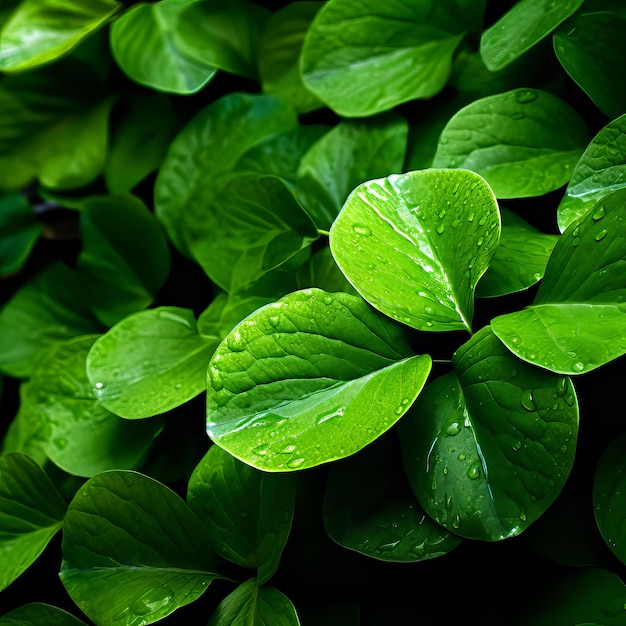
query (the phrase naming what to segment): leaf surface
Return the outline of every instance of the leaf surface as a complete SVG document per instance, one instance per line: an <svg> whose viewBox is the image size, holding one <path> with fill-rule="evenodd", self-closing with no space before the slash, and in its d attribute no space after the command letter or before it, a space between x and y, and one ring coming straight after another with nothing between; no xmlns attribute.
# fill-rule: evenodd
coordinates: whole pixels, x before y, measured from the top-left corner
<svg viewBox="0 0 626 626"><path fill-rule="evenodd" d="M41 233L42 228L25 196L17 193L0 194L0 230L3 234L0 244L0 275L10 274L24 265Z"/></svg>
<svg viewBox="0 0 626 626"><path fill-rule="evenodd" d="M84 622L63 610L53 606L39 602L33 602L21 606L7 613L0 617L0 626L38 626L45 623L49 626L86 626Z"/></svg>

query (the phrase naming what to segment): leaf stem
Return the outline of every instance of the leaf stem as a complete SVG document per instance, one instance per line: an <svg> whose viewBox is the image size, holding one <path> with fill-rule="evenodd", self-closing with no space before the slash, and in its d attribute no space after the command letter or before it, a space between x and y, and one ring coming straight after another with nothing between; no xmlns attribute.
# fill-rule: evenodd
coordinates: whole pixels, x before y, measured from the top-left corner
<svg viewBox="0 0 626 626"><path fill-rule="evenodd" d="M320 229L317 229L318 234L320 235L329 236L329 231L324 230Z"/></svg>

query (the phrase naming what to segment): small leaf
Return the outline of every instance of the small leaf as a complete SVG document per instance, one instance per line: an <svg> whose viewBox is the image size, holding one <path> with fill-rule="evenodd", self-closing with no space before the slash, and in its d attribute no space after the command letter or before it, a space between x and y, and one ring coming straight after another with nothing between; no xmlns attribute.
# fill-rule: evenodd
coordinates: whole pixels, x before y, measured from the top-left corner
<svg viewBox="0 0 626 626"><path fill-rule="evenodd" d="M24 265L41 233L42 228L25 196L17 193L0 194L0 230L3 234L0 244L0 275L6 275L14 272Z"/></svg>
<svg viewBox="0 0 626 626"><path fill-rule="evenodd" d="M33 602L21 606L7 613L0 617L0 626L39 626L42 624L49 626L86 626L85 622L78 619L66 611L50 605L38 602Z"/></svg>
<svg viewBox="0 0 626 626"><path fill-rule="evenodd" d="M267 625L276 626L299 626L300 622L294 606L288 598L275 588L267 586L259 586L253 578L241 584L221 602L211 617L208 626L263 626Z"/></svg>
<svg viewBox="0 0 626 626"><path fill-rule="evenodd" d="M172 490L150 478L131 471L112 471L97 475L83 485L70 504L65 519L62 548L61 581L74 602L92 621L103 626L118 624L151 624L200 597L215 578L219 577L203 526L182 500Z"/></svg>
<svg viewBox="0 0 626 626"><path fill-rule="evenodd" d="M209 363L207 403L207 432L213 441L244 462L265 471L286 471L304 469L351 455L373 441L397 422L418 395L430 371L431 361L427 355L412 356L399 327L371 310L361 298L340 292L332 294L315 288L292 293L258 310L238 325L220 345Z"/></svg>
<svg viewBox="0 0 626 626"><path fill-rule="evenodd" d="M406 471L415 494L427 513L448 530L467 538L494 541L518 535L530 524L542 515L559 494L573 466L578 429L578 407L571 380L540 370L522 362L509 353L486 326L458 349L453 358L454 371L436 379L427 386L410 413L399 427Z"/></svg>
<svg viewBox="0 0 626 626"><path fill-rule="evenodd" d="M206 527L216 551L221 557L241 566L257 570L257 583L261 585L268 581L276 571L285 543L289 535L295 502L295 484L290 476L271 474L261 472L239 461L217 446L212 446L193 472L188 485L188 504Z"/></svg>
<svg viewBox="0 0 626 626"><path fill-rule="evenodd" d="M517 3L492 25L483 32L480 41L480 54L486 66L493 72L501 69L516 59L548 35L562 22L576 12L584 0L561 0L557 2L550 0L522 0Z"/></svg>
<svg viewBox="0 0 626 626"><path fill-rule="evenodd" d="M100 403L111 412L128 419L140 419L163 413L184 403L201 393L205 387L205 374L208 361L217 343L214 337L204 338L199 335L193 311L182 308L165 306L136 313L123 319L95 342L87 357L87 373L93 389Z"/></svg>
<svg viewBox="0 0 626 626"><path fill-rule="evenodd" d="M623 278L623 265L626 254L626 236L623 225L626 214L626 189L620 189L603 198L578 221L570 225L560 237L547 264L545 275L532 305L525 309L496 317L491 322L491 327L504 344L521 359L558 373L577 375L593 370L626 353L626 291Z"/></svg>
<svg viewBox="0 0 626 626"><path fill-rule="evenodd" d="M466 168L483 176L492 189L497 198L523 198L543 195L564 185L569 179L572 170L587 144L587 130L585 122L573 108L562 100L543 90L522 88L476 100L463 108L452 117L441 134L433 164L434 168Z"/></svg>
<svg viewBox="0 0 626 626"><path fill-rule="evenodd" d="M27 456L16 453L0 453L0 553L2 560L0 571L0 590L4 589L24 572L39 556L52 538L62 526L66 508L65 503L47 476L37 464Z"/></svg>
<svg viewBox="0 0 626 626"><path fill-rule="evenodd" d="M350 195L330 231L330 248L337 263L348 279L364 298L379 310L399 321L419 330L444 331L470 328L474 305L473 298L476 285L488 266L498 242L500 230L500 219L497 204L492 192L480 176L466 170L436 170L432 169L391 176L360 185Z"/></svg>

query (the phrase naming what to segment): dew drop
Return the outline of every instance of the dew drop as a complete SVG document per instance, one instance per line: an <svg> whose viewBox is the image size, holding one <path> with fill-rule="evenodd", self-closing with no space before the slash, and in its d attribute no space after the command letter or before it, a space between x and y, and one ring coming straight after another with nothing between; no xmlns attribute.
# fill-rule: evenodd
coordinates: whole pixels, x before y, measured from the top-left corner
<svg viewBox="0 0 626 626"><path fill-rule="evenodd" d="M293 469L300 467L305 461L305 459L301 457L291 460L287 463L287 466Z"/></svg>
<svg viewBox="0 0 626 626"><path fill-rule="evenodd" d="M538 99L538 94L536 91L527 89L525 90L520 90L515 93L515 99L518 103L523 104L531 103Z"/></svg>
<svg viewBox="0 0 626 626"><path fill-rule="evenodd" d="M433 314L434 312L433 308L429 306L425 306L424 308L424 312L429 315Z"/></svg>
<svg viewBox="0 0 626 626"><path fill-rule="evenodd" d="M517 441L512 445L512 449L515 451L519 451L521 449L522 445L521 441Z"/></svg>
<svg viewBox="0 0 626 626"><path fill-rule="evenodd" d="M61 450L65 449L67 446L67 440L63 438L56 438L55 440L54 438L54 443L57 448Z"/></svg>
<svg viewBox="0 0 626 626"><path fill-rule="evenodd" d="M461 430L461 427L458 422L453 422L453 423L449 425L445 433L449 436L454 436L458 434Z"/></svg>
<svg viewBox="0 0 626 626"><path fill-rule="evenodd" d="M245 348L245 344L241 335L239 331L235 331L227 338L227 345L229 349L233 352L242 352Z"/></svg>
<svg viewBox="0 0 626 626"><path fill-rule="evenodd" d="M257 456L261 456L262 457L267 455L269 451L266 443L264 443L257 446L251 450L251 453Z"/></svg>
<svg viewBox="0 0 626 626"><path fill-rule="evenodd" d="M461 521L460 519L460 515L458 514L456 514L453 519L452 522L452 527L455 529L459 529Z"/></svg>
<svg viewBox="0 0 626 626"><path fill-rule="evenodd" d="M573 366L574 370L581 372L584 370L584 363L580 362L576 362Z"/></svg>
<svg viewBox="0 0 626 626"><path fill-rule="evenodd" d="M446 208L442 208L438 215L439 219L443 219L443 216L444 218L446 212L445 209Z"/></svg>
<svg viewBox="0 0 626 626"><path fill-rule="evenodd" d="M470 480L475 480L479 478L481 474L478 464L470 466L470 467L467 472L467 475Z"/></svg>
<svg viewBox="0 0 626 626"><path fill-rule="evenodd" d="M474 212L472 212L468 215L467 220L469 223L473 222L475 216Z"/></svg>
<svg viewBox="0 0 626 626"><path fill-rule="evenodd" d="M595 221L599 221L601 219L605 216L605 209L602 205L594 211L592 215L592 219Z"/></svg>
<svg viewBox="0 0 626 626"><path fill-rule="evenodd" d="M532 390L524 390L520 397L520 402L522 407L529 411L535 411L536 409L532 392Z"/></svg>
<svg viewBox="0 0 626 626"><path fill-rule="evenodd" d="M558 379L556 392L559 397L563 397L565 394L567 390L567 379L566 377L562 377Z"/></svg>
<svg viewBox="0 0 626 626"><path fill-rule="evenodd" d="M283 449L279 451L279 454L291 454L296 450L296 446L292 444L287 444Z"/></svg>
<svg viewBox="0 0 626 626"><path fill-rule="evenodd" d="M423 541L423 542L417 545L412 547L410 550L411 553L418 557L421 557L425 555L426 551L426 541Z"/></svg>
<svg viewBox="0 0 626 626"><path fill-rule="evenodd" d="M605 238L607 234L607 230L605 229L603 229L596 234L595 239L595 240L599 242Z"/></svg>
<svg viewBox="0 0 626 626"><path fill-rule="evenodd" d="M366 237L371 236L372 232L370 228L366 226L359 224L354 224L353 226L353 230L357 235Z"/></svg>
<svg viewBox="0 0 626 626"><path fill-rule="evenodd" d="M462 453L460 455L459 453L458 460L460 461L464 461L466 459L466 455Z"/></svg>
<svg viewBox="0 0 626 626"><path fill-rule="evenodd" d="M270 316L268 319L269 324L274 328L275 328L278 326L279 322L279 317L277 316Z"/></svg>
<svg viewBox="0 0 626 626"><path fill-rule="evenodd" d="M317 419L317 423L318 425L336 417L341 417L344 413L344 407L337 407L333 409L322 413L321 413Z"/></svg>
<svg viewBox="0 0 626 626"><path fill-rule="evenodd" d="M580 243L580 238L577 237L572 240L572 245L573 247L577 247Z"/></svg>
<svg viewBox="0 0 626 626"><path fill-rule="evenodd" d="M444 233L445 228L444 224L439 224L436 228L436 232L440 235Z"/></svg>
<svg viewBox="0 0 626 626"><path fill-rule="evenodd" d="M447 510L451 510L452 508L452 503L453 501L452 496L446 496L445 501L445 507Z"/></svg>
<svg viewBox="0 0 626 626"><path fill-rule="evenodd" d="M182 384L180 383L176 383L174 387L176 391L177 390L180 390L182 388Z"/></svg>

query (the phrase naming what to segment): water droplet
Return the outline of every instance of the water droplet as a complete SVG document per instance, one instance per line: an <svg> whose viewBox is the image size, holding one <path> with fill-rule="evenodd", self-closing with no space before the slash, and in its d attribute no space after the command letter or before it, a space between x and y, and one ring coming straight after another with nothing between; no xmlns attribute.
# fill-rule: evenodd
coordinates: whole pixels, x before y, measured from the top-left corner
<svg viewBox="0 0 626 626"><path fill-rule="evenodd" d="M62 438L56 438L55 440L54 438L54 443L57 448L61 450L65 449L68 443L66 439Z"/></svg>
<svg viewBox="0 0 626 626"><path fill-rule="evenodd" d="M320 424L329 420L333 418L343 416L344 412L344 407L337 407L333 409L322 413L321 413L317 419L317 424Z"/></svg>
<svg viewBox="0 0 626 626"><path fill-rule="evenodd" d="M406 407L402 405L399 405L395 410L395 414L397 415L401 415L405 410Z"/></svg>
<svg viewBox="0 0 626 626"><path fill-rule="evenodd" d="M180 390L182 388L182 384L180 383L176 383L174 387L176 391L177 390Z"/></svg>
<svg viewBox="0 0 626 626"><path fill-rule="evenodd" d="M519 451L521 449L522 445L521 441L517 441L512 445L512 449L515 451Z"/></svg>
<svg viewBox="0 0 626 626"><path fill-rule="evenodd" d="M95 385L96 389L102 389L103 387L103 383L101 382L97 382Z"/></svg>
<svg viewBox="0 0 626 626"><path fill-rule="evenodd" d="M444 218L446 212L445 209L446 208L442 208L438 215L439 219L443 219L443 216Z"/></svg>
<svg viewBox="0 0 626 626"><path fill-rule="evenodd" d="M605 229L603 229L596 234L595 239L595 240L599 242L605 238L607 234L607 230Z"/></svg>
<svg viewBox="0 0 626 626"><path fill-rule="evenodd" d="M376 548L376 551L380 553L387 553L392 551L399 545L400 541L401 540L397 540L397 541L388 542L380 545Z"/></svg>
<svg viewBox="0 0 626 626"><path fill-rule="evenodd" d="M585 368L584 363L580 362L576 362L573 366L574 370L579 371L577 372L582 372L584 369Z"/></svg>
<svg viewBox="0 0 626 626"><path fill-rule="evenodd" d="M478 463L476 463L469 467L467 471L467 475L470 480L475 480L479 478L481 474L480 469L480 467Z"/></svg>
<svg viewBox="0 0 626 626"><path fill-rule="evenodd" d="M426 551L426 541L424 540L423 542L417 545L412 547L410 550L411 553L418 557L421 557L425 555Z"/></svg>
<svg viewBox="0 0 626 626"><path fill-rule="evenodd" d="M446 496L445 499L445 507L447 510L451 510L453 501L452 496Z"/></svg>
<svg viewBox="0 0 626 626"><path fill-rule="evenodd" d="M370 228L366 226L359 224L354 224L353 226L353 230L357 235L366 237L371 236L372 232Z"/></svg>
<svg viewBox="0 0 626 626"><path fill-rule="evenodd" d="M228 348L233 352L242 352L245 348L245 343L239 331L236 330L228 336L227 343Z"/></svg>
<svg viewBox="0 0 626 626"><path fill-rule="evenodd" d="M460 461L464 461L466 459L466 455L462 453L460 455L459 453L458 460Z"/></svg>
<svg viewBox="0 0 626 626"><path fill-rule="evenodd" d="M574 406L575 402L575 396L572 394L567 394L564 398L564 400L567 405L571 407Z"/></svg>
<svg viewBox="0 0 626 626"><path fill-rule="evenodd" d="M426 324L427 327L431 327L433 326L433 322L431 321L427 321Z"/></svg>
<svg viewBox="0 0 626 626"><path fill-rule="evenodd" d="M520 403L526 410L531 411L535 411L536 407L534 401L532 390L524 390L520 397Z"/></svg>
<svg viewBox="0 0 626 626"><path fill-rule="evenodd" d="M277 316L270 316L268 319L269 324L274 328L275 328L278 326L279 322L279 317Z"/></svg>
<svg viewBox="0 0 626 626"><path fill-rule="evenodd" d="M580 243L580 238L574 238L572 241L572 245L573 247L577 247Z"/></svg>
<svg viewBox="0 0 626 626"><path fill-rule="evenodd" d="M329 305L332 304L333 300L331 296L324 296L322 301L325 305Z"/></svg>
<svg viewBox="0 0 626 626"><path fill-rule="evenodd" d="M567 390L567 384L568 380L566 377L562 377L558 379L556 392L559 397L560 397L564 396Z"/></svg>
<svg viewBox="0 0 626 626"><path fill-rule="evenodd" d="M288 461L287 466L293 469L300 467L305 461L305 459L301 457Z"/></svg>
<svg viewBox="0 0 626 626"><path fill-rule="evenodd" d="M455 529L459 529L461 521L460 516L459 514L456 514L453 519L452 522L452 527Z"/></svg>
<svg viewBox="0 0 626 626"><path fill-rule="evenodd" d="M484 238L483 237L479 237L477 241L477 244L479 247L482 246L483 242L484 242Z"/></svg>
<svg viewBox="0 0 626 626"><path fill-rule="evenodd" d="M604 217L605 213L605 209L603 206L599 206L594 212L593 211L592 218L594 221L598 221Z"/></svg>
<svg viewBox="0 0 626 626"><path fill-rule="evenodd" d="M424 312L429 315L433 314L434 312L433 308L429 306L425 306L424 308Z"/></svg>
<svg viewBox="0 0 626 626"><path fill-rule="evenodd" d="M527 521L527 517L525 513L521 511L519 517L522 522L526 522Z"/></svg>
<svg viewBox="0 0 626 626"><path fill-rule="evenodd" d="M255 448L251 449L251 453L257 456L265 456L269 453L268 447L266 443L258 444Z"/></svg>
<svg viewBox="0 0 626 626"><path fill-rule="evenodd" d="M467 219L469 223L473 222L475 216L474 212L472 212L468 215Z"/></svg>
<svg viewBox="0 0 626 626"><path fill-rule="evenodd" d="M445 228L444 224L439 224L436 228L436 232L440 235L444 233Z"/></svg>
<svg viewBox="0 0 626 626"><path fill-rule="evenodd" d="M453 423L449 425L445 433L449 436L454 436L458 434L461 430L461 427L458 422L453 422Z"/></svg>
<svg viewBox="0 0 626 626"><path fill-rule="evenodd" d="M296 450L296 446L292 444L288 444L277 453L282 454L291 454Z"/></svg>
<svg viewBox="0 0 626 626"><path fill-rule="evenodd" d="M516 101L521 104L525 104L534 102L538 97L537 91L528 89L524 89L516 92L514 96Z"/></svg>
<svg viewBox="0 0 626 626"><path fill-rule="evenodd" d="M515 111L510 114L511 119L516 120L521 120L525 118L525 114L520 111Z"/></svg>

